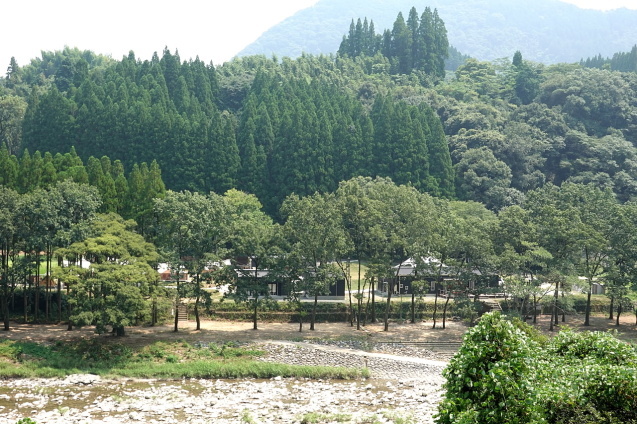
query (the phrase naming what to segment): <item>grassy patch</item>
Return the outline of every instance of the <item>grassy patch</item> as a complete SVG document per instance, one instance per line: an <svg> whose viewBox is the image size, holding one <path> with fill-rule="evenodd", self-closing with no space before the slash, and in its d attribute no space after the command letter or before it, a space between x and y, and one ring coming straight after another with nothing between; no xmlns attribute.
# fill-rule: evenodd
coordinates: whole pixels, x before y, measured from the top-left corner
<svg viewBox="0 0 637 424"><path fill-rule="evenodd" d="M263 352L231 343L194 346L184 342L166 343L160 341L136 350L119 344L93 340L59 344L51 346L25 342L7 341L0 343L0 378L62 377L70 374L85 373L109 376L119 376L143 378L165 378L169 379L190 378L269 378L276 377L350 379L370 376L368 370L329 367L295 366L262 362L256 360Z"/></svg>
<svg viewBox="0 0 637 424"><path fill-rule="evenodd" d="M343 423L350 422L352 418L350 414L327 414L314 412L310 412L303 415L301 419L301 424L309 424L332 423Z"/></svg>
<svg viewBox="0 0 637 424"><path fill-rule="evenodd" d="M387 411L383 413L384 418L395 424L414 424L415 422L413 416L409 415L405 416L399 413L392 411Z"/></svg>

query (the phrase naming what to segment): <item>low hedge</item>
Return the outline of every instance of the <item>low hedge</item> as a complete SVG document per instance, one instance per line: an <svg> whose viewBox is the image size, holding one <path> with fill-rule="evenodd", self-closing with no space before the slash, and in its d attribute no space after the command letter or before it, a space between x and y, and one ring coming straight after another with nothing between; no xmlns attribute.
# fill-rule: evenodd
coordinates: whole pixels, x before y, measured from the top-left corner
<svg viewBox="0 0 637 424"><path fill-rule="evenodd" d="M202 314L207 318L215 320L251 321L253 310L249 305L244 303L221 302L214 303L210 310ZM259 319L268 322L299 322L299 317L298 305L291 302L266 302L259 310ZM350 316L349 311L349 304L345 302L321 302L317 304L316 317L316 322L347 322ZM411 320L411 301L391 302L389 318L393 320ZM417 301L415 311L415 319L420 320L432 319L434 304L429 302ZM387 303L382 299L375 303L375 314L377 319L383 319ZM303 320L307 322L310 318L313 306L313 302L303 302L301 305L304 316ZM361 319L370 319L372 314L371 305L364 304L361 313ZM453 302L450 302L447 309L447 316L451 317L453 313ZM442 318L443 305L439 303L437 317Z"/></svg>

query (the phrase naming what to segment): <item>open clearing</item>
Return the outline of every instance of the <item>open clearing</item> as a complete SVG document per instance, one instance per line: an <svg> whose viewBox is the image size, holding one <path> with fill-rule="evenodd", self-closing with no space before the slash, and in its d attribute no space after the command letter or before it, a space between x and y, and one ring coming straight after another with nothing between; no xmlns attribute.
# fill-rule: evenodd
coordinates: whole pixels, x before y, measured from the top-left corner
<svg viewBox="0 0 637 424"><path fill-rule="evenodd" d="M188 342L205 341L245 341L282 340L331 339L335 340L366 339L372 342L405 341L460 342L468 327L460 322L448 321L446 329L437 328L432 330L432 321L399 324L390 322L389 332L383 331L383 323L367 324L360 331L346 323L316 323L314 332L309 330L309 324L304 324L303 332L299 332L298 323L280 323L260 322L258 331L252 330L252 322L238 322L201 320L201 330L195 331L195 321L180 321L178 332L174 333L172 324L165 324L152 327L130 327L126 329L127 335L121 338L116 338L109 334L95 335L93 326L67 331L66 325L11 323L11 332L0 332L0 339L9 339L38 342L52 342L70 340L80 338L100 338L133 345L142 345L156 341L168 341L183 340ZM578 330L589 331L617 331L620 339L633 342L637 341L637 328L634 314L622 315L620 327L615 327L615 322L600 316L591 317L591 326L583 327L583 315L568 315L564 325ZM540 316L537 325L544 333L549 334L549 316ZM438 327L442 326L439 320Z"/></svg>

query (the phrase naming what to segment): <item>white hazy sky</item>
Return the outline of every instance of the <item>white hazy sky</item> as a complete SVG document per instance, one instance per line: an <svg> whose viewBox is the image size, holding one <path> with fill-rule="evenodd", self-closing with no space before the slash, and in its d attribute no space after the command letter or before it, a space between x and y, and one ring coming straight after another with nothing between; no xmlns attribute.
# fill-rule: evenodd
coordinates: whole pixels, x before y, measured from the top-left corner
<svg viewBox="0 0 637 424"><path fill-rule="evenodd" d="M0 76L4 74L13 55L21 66L40 55L41 51L61 50L65 45L93 51L119 59L133 49L138 58L147 59L156 51L160 54L166 45L173 53L178 48L182 61L197 56L206 62L212 61L216 66L228 60L272 26L297 12L318 2L318 0L182 0L178 1L156 0L111 0L98 2L83 0L19 0L2 2L2 32L0 36ZM637 9L637 0L561 0L582 7L606 10L622 7Z"/></svg>

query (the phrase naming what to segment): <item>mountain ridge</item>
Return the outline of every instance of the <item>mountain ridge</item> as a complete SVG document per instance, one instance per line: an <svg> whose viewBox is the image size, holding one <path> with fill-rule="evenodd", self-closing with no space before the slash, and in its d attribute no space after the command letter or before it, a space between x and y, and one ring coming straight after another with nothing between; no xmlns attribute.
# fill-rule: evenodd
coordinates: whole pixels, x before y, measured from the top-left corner
<svg viewBox="0 0 637 424"><path fill-rule="evenodd" d="M303 53L318 54L335 53L352 20L365 17L374 21L377 32L391 27L398 12L407 13L413 5L421 14L425 7L437 8L447 27L450 43L461 52L482 60L492 60L504 57L511 57L516 50L521 50L527 59L544 63L573 62L595 55L609 56L618 51L628 51L637 41L637 11L623 8L607 11L585 9L557 0L536 0L532 2L521 0L432 0L414 5L414 0L352 0L344 4L338 0L321 0L313 6L298 12L267 31L254 42L239 52L238 56L258 54L297 57Z"/></svg>

